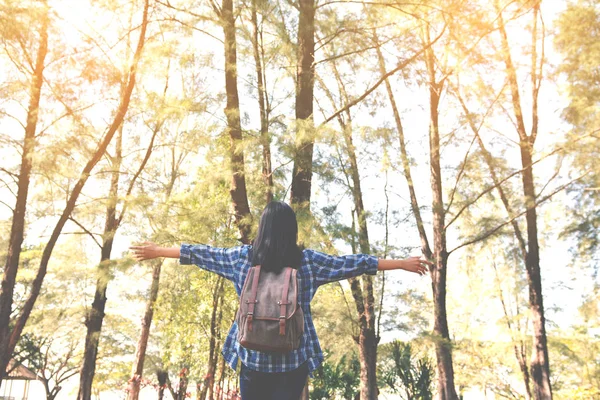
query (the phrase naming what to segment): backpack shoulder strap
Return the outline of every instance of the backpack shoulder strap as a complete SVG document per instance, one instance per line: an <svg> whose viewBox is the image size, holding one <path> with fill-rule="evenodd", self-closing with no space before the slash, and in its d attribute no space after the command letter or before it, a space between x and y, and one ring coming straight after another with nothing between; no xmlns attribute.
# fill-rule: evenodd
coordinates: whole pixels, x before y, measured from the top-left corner
<svg viewBox="0 0 600 400"><path fill-rule="evenodd" d="M281 300L278 302L280 306L279 327L280 327L279 332L280 335L285 335L286 315L286 309L288 304L292 304L288 300L289 287L291 279L293 269L289 267L286 270L285 274Z"/></svg>
<svg viewBox="0 0 600 400"><path fill-rule="evenodd" d="M260 274L260 265L256 265L258 266L253 267L253 277L250 295L250 298L246 301L248 304L248 328L251 332L252 328L252 324L255 305L257 302L256 297L257 299L257 291Z"/></svg>

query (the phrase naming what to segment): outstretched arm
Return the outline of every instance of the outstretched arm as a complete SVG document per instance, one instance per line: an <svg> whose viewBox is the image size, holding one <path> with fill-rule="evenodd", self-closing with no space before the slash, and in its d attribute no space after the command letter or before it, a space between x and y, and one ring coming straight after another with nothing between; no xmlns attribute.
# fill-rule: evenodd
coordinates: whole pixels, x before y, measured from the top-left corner
<svg viewBox="0 0 600 400"><path fill-rule="evenodd" d="M410 272L417 273L420 275L424 275L427 273L428 267L433 265L433 263L425 259L418 257L411 257L403 260L381 259L378 260L378 270L381 271L394 270L401 269Z"/></svg>
<svg viewBox="0 0 600 400"><path fill-rule="evenodd" d="M134 258L138 261L148 260L160 257L173 258L180 259L180 247L160 247L155 244L151 242L144 242L143 245L137 246L131 246L130 248L133 252Z"/></svg>

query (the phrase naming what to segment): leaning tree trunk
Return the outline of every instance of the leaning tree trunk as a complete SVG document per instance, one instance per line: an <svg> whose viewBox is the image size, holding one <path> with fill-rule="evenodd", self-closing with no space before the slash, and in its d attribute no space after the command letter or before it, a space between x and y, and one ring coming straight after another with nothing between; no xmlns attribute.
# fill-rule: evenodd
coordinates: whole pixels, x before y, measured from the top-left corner
<svg viewBox="0 0 600 400"><path fill-rule="evenodd" d="M433 254L434 265L431 269L432 286L434 305L434 330L438 378L438 388L440 400L457 400L458 398L455 388L450 335L447 321L446 300L446 279L448 255L446 243L445 210L443 197L440 155L439 110L440 95L443 89L443 82L436 82L434 50L430 47L425 51L425 58L429 79L430 113L430 127L429 131L430 151L430 176L432 196L433 228L433 239L434 243ZM430 43L429 32L427 28L426 35L427 42Z"/></svg>
<svg viewBox="0 0 600 400"><path fill-rule="evenodd" d="M118 226L116 209L118 198L119 181L122 158L122 125L120 126L116 144L115 155L112 159L112 173L110 189L108 199L100 262L97 269L97 280L94 298L91 308L86 315L85 324L87 329L84 348L83 362L80 373L79 399L90 399L98 351L100 335L105 314L106 295L110 272L110 261L114 238Z"/></svg>
<svg viewBox="0 0 600 400"><path fill-rule="evenodd" d="M489 152L484 143L470 111L459 92L458 99L466 117L470 128L477 140L478 144L489 170L491 179L509 218L515 215L506 192L501 184L501 181L495 166L493 155ZM515 355L522 375L525 388L525 394L526 400L531 399L531 378L527 358L525 354L527 345L523 339L517 339L513 335L513 346ZM511 222L523 261L527 256L527 245L517 220L515 219ZM500 297L509 330L512 336L513 327L510 321L508 312L500 289Z"/></svg>
<svg viewBox="0 0 600 400"><path fill-rule="evenodd" d="M147 301L142 323L141 331L136 350L135 358L132 369L132 374L130 381L128 396L128 400L137 400L139 396L140 386L143 373L143 369L147 346L149 338L154 309L158 296L160 277L163 260L157 260L153 262L152 279L149 296ZM154 139L162 127L165 120L164 118L156 123L152 138L143 161L134 178L130 184L130 192L136 179L144 168L153 150ZM178 165L173 154L171 169L170 181L168 183L166 188L165 205L170 198L177 176ZM168 77L167 77L163 94L166 94L168 83ZM121 217L125 211L124 207Z"/></svg>
<svg viewBox="0 0 600 400"><path fill-rule="evenodd" d="M209 360L206 373L202 383L202 389L198 397L199 400L204 400L208 397L209 400L213 400L213 387L215 380L216 364L218 361L217 336L218 330L218 326L221 322L220 319L222 315L221 311L222 307L223 285L224 281L222 277L218 277L213 290L213 302L212 306L211 319L209 343Z"/></svg>
<svg viewBox="0 0 600 400"><path fill-rule="evenodd" d="M235 220L241 235L240 239L241 243L249 243L250 229L251 229L250 212L247 194L244 167L243 142L240 115L239 99L237 81L237 62L235 20L233 8L233 0L223 0L220 15L220 19L224 34L225 72L226 105L225 111L230 139L230 158L232 177L230 192L235 213Z"/></svg>
<svg viewBox="0 0 600 400"><path fill-rule="evenodd" d="M128 400L137 400L139 396L141 379L143 374L143 369L146 351L150 333L150 329L153 317L154 308L158 295L160 277L163 259L153 261L152 279L149 296L142 321L142 328L136 349L135 358L132 370L132 375L130 382L128 396ZM163 383L158 385L162 387Z"/></svg>
<svg viewBox="0 0 600 400"><path fill-rule="evenodd" d="M65 224L74 209L78 198L93 169L105 153L108 146L114 135L122 123L126 114L135 83L137 68L142 52L145 41L145 37L149 4L149 0L145 0L143 17L139 39L134 58L130 67L127 83L121 97L116 114L106 134L99 144L95 152L83 169L78 180L69 196L65 207L43 251L38 271L32 283L30 292L13 327L8 344L0 349L3 359L10 357L20 337L40 292L42 283L47 271L47 267L54 248Z"/></svg>
<svg viewBox="0 0 600 400"><path fill-rule="evenodd" d="M373 277L365 275L360 278L351 279L352 293L359 312L359 324L360 328L358 340L359 347L360 373L361 382L360 395L360 400L377 400L378 392L376 372L377 360L377 347L379 339L376 333L373 282ZM358 222L360 251L364 254L370 254L370 249L366 217L356 156L351 134L350 128L345 134L346 145L350 162L354 203ZM358 291L359 280L362 285L362 289Z"/></svg>
<svg viewBox="0 0 600 400"><path fill-rule="evenodd" d="M542 77L543 55L538 67L537 42L537 21L539 14L540 0L533 5L532 49L531 54L532 63L531 67L532 91L532 123L531 132L528 136L525 126L516 69L512 60L508 38L501 11L498 19L502 50L509 85L519 141L521 161L523 169L522 178L523 193L525 200L526 211L525 216L527 231L527 252L525 258L525 262L529 291L529 302L533 325L533 353L531 363L531 378L534 384L533 393L536 400L552 399L548 350L546 333L541 278L537 222L536 196L533 169L533 154L535 141L538 133L538 96Z"/></svg>
<svg viewBox="0 0 600 400"><path fill-rule="evenodd" d="M39 106L44 78L43 76L45 59L48 51L48 14L42 16L42 25L38 35L40 35L38 49L30 89L30 99L28 107L20 169L18 177L18 185L16 203L14 208L8 248L0 292L0 387L5 376L6 370L11 357L12 351L8 351L11 333L10 328L10 315L12 310L14 290L24 236L26 207L32 167L32 160L36 143L35 136L39 112Z"/></svg>
<svg viewBox="0 0 600 400"><path fill-rule="evenodd" d="M101 331L105 314L104 312L107 300L106 295L110 274L110 260L114 238L128 208L128 199L138 178L145 167L154 149L154 144L156 137L162 126L164 119L155 125L150 142L143 159L131 180L123 202L121 213L117 217L117 206L119 199L119 181L122 158L122 138L123 124L121 124L112 165L113 170L107 208L107 212L100 263L98 267L98 277L94 299L91 309L86 317L87 332L84 350L84 357L80 375L79 399L90 399L95 370ZM135 374L131 381L135 385ZM143 367L143 353L140 360Z"/></svg>
<svg viewBox="0 0 600 400"><path fill-rule="evenodd" d="M376 330L376 323L374 305L375 305L372 277L366 275L359 278L350 279L351 289L359 317L359 335L357 339L359 347L360 375L360 400L377 400L378 392L376 372L377 360L377 347L379 340ZM358 222L358 237L360 251L364 254L370 254L370 247L366 217L366 211L364 207L359 170L352 134L352 117L349 109L345 109L345 119L339 114L338 119L344 140L346 152L350 166L350 178L352 182L351 186L354 208ZM348 105L349 99L344 85L334 60L332 66L341 96ZM331 102L335 106L334 98L328 89L324 88Z"/></svg>
<svg viewBox="0 0 600 400"><path fill-rule="evenodd" d="M297 57L296 107L296 139L291 190L291 203L307 210L310 208L313 148L314 147L313 122L314 61L314 52L315 44L314 35L315 25L314 21L315 15L315 0L299 0L298 42Z"/></svg>

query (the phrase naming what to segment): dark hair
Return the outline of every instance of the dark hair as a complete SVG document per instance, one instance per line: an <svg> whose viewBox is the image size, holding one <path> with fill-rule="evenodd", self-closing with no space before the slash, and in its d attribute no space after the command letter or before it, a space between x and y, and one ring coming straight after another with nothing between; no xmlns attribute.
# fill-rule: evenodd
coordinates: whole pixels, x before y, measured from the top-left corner
<svg viewBox="0 0 600 400"><path fill-rule="evenodd" d="M253 265L261 265L263 270L278 272L282 269L287 266L294 268L299 268L303 256L301 251L297 244L298 227L295 213L289 205L283 202L276 201L272 201L265 208L262 214L259 225L257 235L253 243L253 250L252 261Z"/></svg>

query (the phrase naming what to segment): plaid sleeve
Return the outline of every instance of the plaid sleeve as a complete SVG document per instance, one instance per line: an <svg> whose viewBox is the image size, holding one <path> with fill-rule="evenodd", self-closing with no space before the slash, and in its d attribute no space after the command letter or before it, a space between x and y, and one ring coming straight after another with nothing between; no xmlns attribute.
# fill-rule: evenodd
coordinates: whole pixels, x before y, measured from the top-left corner
<svg viewBox="0 0 600 400"><path fill-rule="evenodd" d="M247 252L246 246L241 246L229 248L222 248L212 247L208 245L198 245L182 244L180 250L180 264L185 265L196 265L205 270L216 273L221 276L227 279L235 282L235 277L239 275L239 268L243 263L238 262Z"/></svg>
<svg viewBox="0 0 600 400"><path fill-rule="evenodd" d="M359 276L363 274L375 275L377 272L378 262L378 258L374 256L362 254L358 254L342 256L333 256L311 250L306 250L310 265L318 286L331 282L337 281Z"/></svg>

